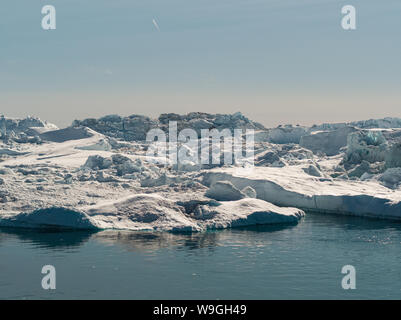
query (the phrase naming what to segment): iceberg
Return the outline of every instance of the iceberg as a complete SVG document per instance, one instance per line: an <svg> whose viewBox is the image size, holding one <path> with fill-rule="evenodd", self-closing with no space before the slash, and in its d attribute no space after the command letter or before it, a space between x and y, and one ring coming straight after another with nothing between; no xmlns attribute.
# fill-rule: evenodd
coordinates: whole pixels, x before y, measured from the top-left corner
<svg viewBox="0 0 401 320"><path fill-rule="evenodd" d="M76 211L60 208L39 209L31 213L17 214L13 216L5 216L0 218L0 226L7 227L36 228L85 229L89 230L96 229L110 229L144 231L195 232L209 230L263 224L289 224L297 223L304 215L304 211L294 208L282 208L258 199L245 199L221 203L212 201L197 201L190 203L177 202L157 195L140 194L115 201L106 202L96 205L84 207Z"/></svg>
<svg viewBox="0 0 401 320"><path fill-rule="evenodd" d="M65 228L99 230L115 229L120 230L192 232L261 224L295 224L309 211L323 213L352 215L399 220L401 216L401 119L391 118L335 124L323 124L310 127L285 125L270 130L238 113L228 115L193 112L186 115L162 114L157 119L136 115L125 117L111 115L96 119L77 120L69 127L61 129L37 118L18 119L0 118L0 226L31 228ZM145 139L147 130L158 128L167 133L170 121L176 121L179 129L192 128L197 132L214 128L219 130L252 129L256 133L253 153L254 167L247 167L240 163L201 164L189 161L173 164L166 156L163 162L158 155L149 158L148 151L151 146ZM200 144L209 142L208 138L199 140Z"/></svg>
<svg viewBox="0 0 401 320"><path fill-rule="evenodd" d="M230 168L224 169L214 169L203 174L203 184L211 185L219 181L229 181L238 189L250 186L255 190L258 198L280 206L287 206L300 208L304 210L322 213L330 213L396 219L401 219L401 190L390 190L379 183L371 181L362 183L358 181L346 181L315 177L304 172L301 167L282 168L258 167L250 171Z"/></svg>

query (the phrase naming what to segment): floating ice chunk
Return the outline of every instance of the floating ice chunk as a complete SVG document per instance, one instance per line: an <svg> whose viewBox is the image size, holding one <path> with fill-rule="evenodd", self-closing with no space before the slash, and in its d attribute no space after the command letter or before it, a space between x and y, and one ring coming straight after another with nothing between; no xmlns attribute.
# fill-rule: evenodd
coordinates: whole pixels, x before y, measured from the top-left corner
<svg viewBox="0 0 401 320"><path fill-rule="evenodd" d="M219 181L229 181L239 190L249 185L256 190L258 198L279 206L289 206L322 213L330 213L377 217L392 219L401 219L401 192L397 190L391 191L374 181L359 182L337 180L333 181L326 179L322 180L309 177L297 168L286 167L282 168L255 167L252 172L241 172L232 168L216 169L204 173L203 183L208 186Z"/></svg>
<svg viewBox="0 0 401 320"><path fill-rule="evenodd" d="M98 229L95 223L87 214L63 208L49 208L37 210L31 213L23 213L13 216L0 217L0 226L28 228L56 228L79 229Z"/></svg>
<svg viewBox="0 0 401 320"><path fill-rule="evenodd" d="M23 213L12 216L1 216L0 221L0 226L34 228L102 229L115 229L184 232L203 231L213 229L217 229L264 224L288 223L293 224L300 220L304 215L304 211L294 208L281 208L262 200L254 199L245 199L220 203L212 200L181 202L177 202L158 195L139 194L114 201L105 202L95 205L82 207L75 211L63 208L53 208L37 210L31 213Z"/></svg>
<svg viewBox="0 0 401 320"><path fill-rule="evenodd" d="M305 215L304 211L296 208L286 207L279 207L265 201L257 199L251 199L247 198L242 200L226 202L222 203L222 205L215 208L217 212L213 220L212 228L217 228L218 225L223 228L232 227L246 226L267 224L296 223Z"/></svg>
<svg viewBox="0 0 401 320"><path fill-rule="evenodd" d="M116 201L88 207L83 209L101 228L108 228L138 230L154 230L180 232L197 231L263 224L288 223L297 223L304 215L304 211L294 208L281 208L262 200L254 199L246 199L221 203L213 201L201 201L175 202L158 195L142 195L132 196Z"/></svg>

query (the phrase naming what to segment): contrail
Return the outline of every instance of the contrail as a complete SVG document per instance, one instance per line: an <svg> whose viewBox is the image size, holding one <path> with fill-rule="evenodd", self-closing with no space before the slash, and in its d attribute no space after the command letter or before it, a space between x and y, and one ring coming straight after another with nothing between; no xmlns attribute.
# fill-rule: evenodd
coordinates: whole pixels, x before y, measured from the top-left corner
<svg viewBox="0 0 401 320"><path fill-rule="evenodd" d="M158 24L154 18L152 21L157 30L160 31L160 29L158 25Z"/></svg>

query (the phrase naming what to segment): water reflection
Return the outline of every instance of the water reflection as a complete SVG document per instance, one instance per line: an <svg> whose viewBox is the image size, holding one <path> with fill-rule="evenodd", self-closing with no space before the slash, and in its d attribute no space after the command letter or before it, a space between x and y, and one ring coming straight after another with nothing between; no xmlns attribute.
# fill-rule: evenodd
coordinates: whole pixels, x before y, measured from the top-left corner
<svg viewBox="0 0 401 320"><path fill-rule="evenodd" d="M294 222L296 223L289 224L285 224L265 225L259 225L243 227L238 227L234 229L230 229L235 232L237 232L235 231L244 232L275 232L285 230L290 230L298 225L301 222Z"/></svg>
<svg viewBox="0 0 401 320"><path fill-rule="evenodd" d="M380 242L382 237L391 237L393 233L398 237L398 233L401 229L401 223L392 221L355 217L313 213L309 213L304 220L298 224L290 225L261 225L222 230L218 230L199 233L189 233L181 234L162 232L139 232L115 230L95 231L75 231L41 230L10 228L0 228L0 243L9 240L18 240L29 244L37 248L44 248L54 250L64 250L80 247L90 240L103 245L112 246L117 245L128 251L154 251L166 248L173 248L179 250L194 251L203 248L213 251L216 247L225 245L257 247L270 245L269 240L270 236L261 237L261 233L270 233L274 234L291 233L293 228L302 228L304 234L314 225L327 226L333 233L328 233L321 240L328 240L338 241L337 230L348 231L377 231L373 236L378 238L373 240ZM359 232L358 240L373 241L372 238L365 239L364 234ZM373 237L370 232L367 236ZM388 242L387 238L382 240Z"/></svg>
<svg viewBox="0 0 401 320"><path fill-rule="evenodd" d="M12 229L0 228L0 297L48 297L36 280L43 265L50 263L59 268L60 298L152 298L156 299L171 298L208 299L297 298L349 298L349 293L341 290L341 267L346 264L354 265L358 269L360 288L353 293L352 298L399 297L401 280L399 271L401 232L401 225L396 222L319 214L308 214L298 225L265 225L189 234L175 234L163 232L137 232L110 230L93 233L80 231L70 232Z"/></svg>
<svg viewBox="0 0 401 320"><path fill-rule="evenodd" d="M159 232L139 232L119 230L91 231L71 231L49 230L24 229L14 228L0 228L0 244L3 241L16 239L23 242L28 243L35 247L57 250L62 250L80 247L88 241L94 241L108 246L117 245L122 247L128 251L152 251L170 247L180 250L187 250L191 251L203 248L207 248L211 250L225 242L242 242L246 245L252 245L252 239L256 237L249 235L260 232L276 232L295 227L295 225L265 225L222 230L218 230L198 233L185 233L181 234L177 233ZM234 239L237 232L243 235L242 240Z"/></svg>
<svg viewBox="0 0 401 320"><path fill-rule="evenodd" d="M219 233L214 232L181 234L162 232L153 233L147 232L118 231L112 230L106 230L98 233L92 236L92 239L104 244L113 245L119 245L130 251L151 251L169 247L179 248L184 247L190 250L207 247L212 248L218 245L219 239Z"/></svg>
<svg viewBox="0 0 401 320"><path fill-rule="evenodd" d="M382 230L389 229L399 231L401 231L401 220L394 220L382 219L375 217L362 217L342 215L335 214L315 213L307 213L305 219L312 219L314 224L321 224L328 225L334 228L340 228L346 230L367 230Z"/></svg>
<svg viewBox="0 0 401 320"><path fill-rule="evenodd" d="M61 232L58 230L49 230L10 228L0 228L0 242L8 240L20 240L18 241L29 243L35 247L51 249L66 249L77 248L81 246L90 239L94 232L87 231Z"/></svg>

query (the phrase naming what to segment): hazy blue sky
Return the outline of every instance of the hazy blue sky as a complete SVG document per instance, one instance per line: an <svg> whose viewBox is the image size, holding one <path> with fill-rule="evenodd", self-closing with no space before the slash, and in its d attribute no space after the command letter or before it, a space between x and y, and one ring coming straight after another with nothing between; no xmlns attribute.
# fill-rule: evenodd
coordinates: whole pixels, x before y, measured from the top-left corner
<svg viewBox="0 0 401 320"><path fill-rule="evenodd" d="M116 113L127 115L136 113L154 116L167 112L184 113L194 111L229 113L240 111L246 115L265 124L332 122L389 116L401 116L401 0L351 0L190 0L0 0L0 113L10 116L36 115L62 126L70 124L73 119ZM347 4L353 4L357 10L357 31L346 31L341 28L341 7ZM41 7L47 4L55 5L57 12L57 30L45 31L41 28ZM151 22L157 20L160 30Z"/></svg>

